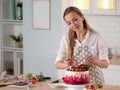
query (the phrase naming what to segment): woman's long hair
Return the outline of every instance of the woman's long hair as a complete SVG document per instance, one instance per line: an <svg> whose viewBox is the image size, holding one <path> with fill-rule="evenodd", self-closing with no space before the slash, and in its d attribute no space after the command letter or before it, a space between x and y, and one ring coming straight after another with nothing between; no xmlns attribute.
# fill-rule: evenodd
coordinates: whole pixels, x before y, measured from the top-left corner
<svg viewBox="0 0 120 90"><path fill-rule="evenodd" d="M77 37L76 32L70 29L68 33L69 40L68 49L68 58L72 58L73 57L73 53L74 47L75 42L74 42ZM66 8L63 15L63 19L65 20L65 16L71 12L75 12L76 13L80 16L81 16L85 17L84 16L82 13L79 9L73 6ZM83 23L84 28L87 30L94 31L89 25L86 20L85 18L84 18Z"/></svg>

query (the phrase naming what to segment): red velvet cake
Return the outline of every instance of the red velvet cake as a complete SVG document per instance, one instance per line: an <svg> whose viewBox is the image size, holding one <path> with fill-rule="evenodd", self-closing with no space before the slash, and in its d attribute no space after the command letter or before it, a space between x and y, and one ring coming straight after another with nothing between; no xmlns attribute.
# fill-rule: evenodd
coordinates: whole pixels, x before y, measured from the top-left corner
<svg viewBox="0 0 120 90"><path fill-rule="evenodd" d="M71 67L66 70L65 75L62 79L64 83L69 84L85 84L89 83L89 75L88 66L86 64L82 64L80 65L75 67Z"/></svg>

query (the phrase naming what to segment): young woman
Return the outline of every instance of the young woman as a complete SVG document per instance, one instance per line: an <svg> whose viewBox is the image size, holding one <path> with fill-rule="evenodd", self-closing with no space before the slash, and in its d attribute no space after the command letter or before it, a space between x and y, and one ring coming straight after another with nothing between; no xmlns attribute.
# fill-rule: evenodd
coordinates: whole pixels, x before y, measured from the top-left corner
<svg viewBox="0 0 120 90"><path fill-rule="evenodd" d="M83 63L89 64L90 68L89 67L90 75L90 82L93 82L93 77L95 77L95 81L98 83L104 83L104 79L103 74L101 68L107 68L109 64L108 55L108 49L102 39L100 35L89 26L84 16L78 8L74 7L69 7L65 9L63 16L64 21L66 22L69 28L69 31L65 34L63 36L61 40L59 49L57 55L55 65L57 69L65 69L69 67L70 66L74 66L79 65Z"/></svg>

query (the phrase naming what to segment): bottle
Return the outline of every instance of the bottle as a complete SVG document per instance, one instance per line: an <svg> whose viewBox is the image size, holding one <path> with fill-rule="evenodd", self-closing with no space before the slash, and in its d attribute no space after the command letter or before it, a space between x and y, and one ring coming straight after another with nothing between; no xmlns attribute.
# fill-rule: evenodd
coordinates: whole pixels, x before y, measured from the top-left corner
<svg viewBox="0 0 120 90"><path fill-rule="evenodd" d="M18 20L22 20L23 18L23 13L22 6L22 2L18 2L17 7L17 18Z"/></svg>
<svg viewBox="0 0 120 90"><path fill-rule="evenodd" d="M32 82L30 82L29 81L27 90L32 90Z"/></svg>

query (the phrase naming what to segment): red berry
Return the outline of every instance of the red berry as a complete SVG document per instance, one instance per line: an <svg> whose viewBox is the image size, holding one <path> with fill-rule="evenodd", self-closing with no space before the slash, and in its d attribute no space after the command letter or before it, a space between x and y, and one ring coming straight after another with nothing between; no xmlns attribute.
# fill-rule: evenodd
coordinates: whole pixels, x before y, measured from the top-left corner
<svg viewBox="0 0 120 90"><path fill-rule="evenodd" d="M36 80L37 79L33 76L32 75L32 80Z"/></svg>

